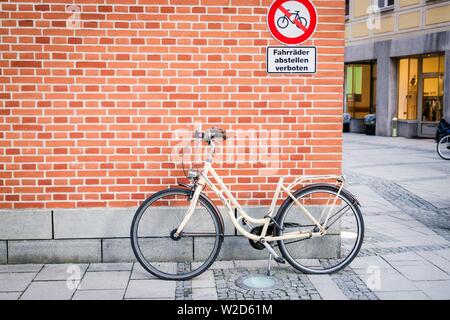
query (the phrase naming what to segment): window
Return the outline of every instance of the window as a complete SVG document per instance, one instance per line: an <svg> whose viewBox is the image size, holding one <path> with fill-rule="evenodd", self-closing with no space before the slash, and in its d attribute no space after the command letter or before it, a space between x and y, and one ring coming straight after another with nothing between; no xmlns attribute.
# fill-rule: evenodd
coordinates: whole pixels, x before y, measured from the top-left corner
<svg viewBox="0 0 450 320"><path fill-rule="evenodd" d="M445 60L444 54L439 56L428 56L423 58L422 63L423 83L422 110L421 121L426 122L437 122L442 119L443 111L444 78Z"/></svg>
<svg viewBox="0 0 450 320"><path fill-rule="evenodd" d="M379 0L377 1L378 7L382 10L386 10L393 9L394 7L394 0Z"/></svg>
<svg viewBox="0 0 450 320"><path fill-rule="evenodd" d="M418 64L419 60L416 58L411 59L407 58L405 59L400 59L398 68L399 72L398 81L398 115L397 115L400 120L416 120L417 118L418 85Z"/></svg>
<svg viewBox="0 0 450 320"><path fill-rule="evenodd" d="M352 64L346 65L345 72L346 79L345 90L345 109L347 113L351 114L352 118L357 119L363 119L365 115L376 112L376 64L366 63L368 64Z"/></svg>
<svg viewBox="0 0 450 320"><path fill-rule="evenodd" d="M345 17L348 19L350 15L350 0L346 0L345 3Z"/></svg>

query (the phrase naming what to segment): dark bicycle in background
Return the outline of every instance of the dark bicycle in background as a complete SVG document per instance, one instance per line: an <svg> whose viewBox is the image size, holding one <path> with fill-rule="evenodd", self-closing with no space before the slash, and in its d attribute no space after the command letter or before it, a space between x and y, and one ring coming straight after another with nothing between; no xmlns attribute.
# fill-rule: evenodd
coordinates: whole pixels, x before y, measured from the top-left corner
<svg viewBox="0 0 450 320"><path fill-rule="evenodd" d="M450 160L450 125L446 120L442 119L438 126L436 135L437 147L437 152L442 159L446 160Z"/></svg>

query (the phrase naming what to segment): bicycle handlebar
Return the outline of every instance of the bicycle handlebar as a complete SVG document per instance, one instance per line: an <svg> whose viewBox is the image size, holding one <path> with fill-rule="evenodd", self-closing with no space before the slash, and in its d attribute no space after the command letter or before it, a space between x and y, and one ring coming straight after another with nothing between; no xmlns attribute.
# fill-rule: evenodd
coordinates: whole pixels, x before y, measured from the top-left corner
<svg viewBox="0 0 450 320"><path fill-rule="evenodd" d="M210 129L209 129L204 132L195 131L194 138L197 139L201 139L209 144L209 143L215 139L221 139L225 141L227 139L227 135L225 130L217 128L218 127L214 127Z"/></svg>

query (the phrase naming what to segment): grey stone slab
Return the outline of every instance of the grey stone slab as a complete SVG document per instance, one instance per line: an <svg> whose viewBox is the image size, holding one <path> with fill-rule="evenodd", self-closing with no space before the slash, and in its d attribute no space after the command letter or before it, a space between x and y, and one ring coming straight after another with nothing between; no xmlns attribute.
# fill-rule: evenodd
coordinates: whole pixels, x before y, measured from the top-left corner
<svg viewBox="0 0 450 320"><path fill-rule="evenodd" d="M379 272L370 269L362 272L356 272L361 279L371 291L375 292L390 291L417 291L418 289L413 282L409 280L401 274L393 270L379 270Z"/></svg>
<svg viewBox="0 0 450 320"><path fill-rule="evenodd" d="M125 292L125 288L121 290L77 290L74 295L72 299L73 300L122 300Z"/></svg>
<svg viewBox="0 0 450 320"><path fill-rule="evenodd" d="M265 260L239 260L235 261L235 266L239 268L247 268L252 269L259 268L263 268L267 267L268 263L267 259ZM275 265L277 264L275 263L274 263Z"/></svg>
<svg viewBox="0 0 450 320"><path fill-rule="evenodd" d="M92 263L91 265L90 263L88 270L89 272L106 271L131 271L133 267L133 263Z"/></svg>
<svg viewBox="0 0 450 320"><path fill-rule="evenodd" d="M20 299L23 300L70 300L76 288L71 288L66 281L40 281L38 282L33 282L27 289L23 294Z"/></svg>
<svg viewBox="0 0 450 320"><path fill-rule="evenodd" d="M96 262L100 262L101 258L101 240L37 240L9 241L9 263L73 263Z"/></svg>
<svg viewBox="0 0 450 320"><path fill-rule="evenodd" d="M6 264L7 262L7 242L5 241L0 241L0 264Z"/></svg>
<svg viewBox="0 0 450 320"><path fill-rule="evenodd" d="M145 215L144 214L139 222L139 236L141 237L145 236L152 237L165 237L169 236L174 227L179 225L188 211L188 206L170 207L165 207L161 206L157 207L153 207L147 208ZM212 219L208 211L204 207L198 206L185 227L184 231L195 232L210 232L216 230ZM234 234L234 229L226 228ZM229 224L224 217L224 223L228 225ZM127 237L130 231L126 235Z"/></svg>
<svg viewBox="0 0 450 320"><path fill-rule="evenodd" d="M114 262L136 262L136 259L131 247L130 239L104 239L102 244L103 256L103 262L109 263Z"/></svg>
<svg viewBox="0 0 450 320"><path fill-rule="evenodd" d="M234 268L235 266L234 261L230 261L216 261L208 268L212 270L217 269L227 269ZM192 268L195 269L199 268L204 262L205 261L202 261L198 262L193 262L192 264Z"/></svg>
<svg viewBox="0 0 450 320"><path fill-rule="evenodd" d="M395 268L402 274L407 278L414 281L420 281L424 280L428 281L441 280L450 280L450 276L435 266L427 262L423 262L422 264L418 265L396 265Z"/></svg>
<svg viewBox="0 0 450 320"><path fill-rule="evenodd" d="M425 294L421 291L393 291L389 292L376 292L376 296L381 300L429 300L430 298Z"/></svg>
<svg viewBox="0 0 450 320"><path fill-rule="evenodd" d="M315 258L334 257L338 255L339 249L339 243L338 236L334 235L328 235L322 238L317 238L311 239L305 242L299 243L295 247L291 245L291 252L295 257L310 258ZM234 236L230 237L226 237L222 244L222 247L217 260L264 260L268 258L268 254L266 250L256 250L251 247L248 240L242 236ZM200 238L195 240L195 261L204 261L211 251L211 240L206 238Z"/></svg>
<svg viewBox="0 0 450 320"><path fill-rule="evenodd" d="M172 281L156 280L130 280L125 296L126 299L174 299L175 296L176 282Z"/></svg>
<svg viewBox="0 0 450 320"><path fill-rule="evenodd" d="M164 238L153 238L151 239L143 239L140 243L140 247L146 259L153 261L164 262L179 262L192 261L193 248L192 247L192 238L186 238L181 240L176 243L176 246L167 247L171 240ZM136 260L133 252L131 246L129 239L105 239L103 242L103 262L132 262Z"/></svg>
<svg viewBox="0 0 450 320"><path fill-rule="evenodd" d="M0 265L0 273L36 273L42 269L43 265L44 264L10 264L8 265Z"/></svg>
<svg viewBox="0 0 450 320"><path fill-rule="evenodd" d="M192 280L192 288L215 288L215 285L214 274L212 270L208 270L203 273Z"/></svg>
<svg viewBox="0 0 450 320"><path fill-rule="evenodd" d="M54 210L54 234L56 239L72 239L95 238L104 238L129 237L131 222L136 208L120 208L116 209L108 208L93 208L91 209L58 209Z"/></svg>
<svg viewBox="0 0 450 320"><path fill-rule="evenodd" d="M18 300L22 292L0 292L0 301L5 300Z"/></svg>
<svg viewBox="0 0 450 320"><path fill-rule="evenodd" d="M109 271L107 272L87 272L83 278L78 289L78 290L111 289L126 289L128 281L130 277L130 271Z"/></svg>
<svg viewBox="0 0 450 320"><path fill-rule="evenodd" d="M332 279L329 275L308 275L309 279L317 290L322 298L322 299L327 300L349 300L345 295Z"/></svg>
<svg viewBox="0 0 450 320"><path fill-rule="evenodd" d="M450 261L444 258L432 251L421 251L423 252L418 252L419 255L448 274L450 274Z"/></svg>
<svg viewBox="0 0 450 320"><path fill-rule="evenodd" d="M368 186L362 185L357 186L351 186L348 188L355 196L361 204L364 211L368 207L372 207L378 209L372 211L376 212L381 212L398 209L389 202L380 196L373 192L373 190ZM386 216L382 216L383 220L387 218Z"/></svg>
<svg viewBox="0 0 450 320"><path fill-rule="evenodd" d="M51 210L16 210L12 211L4 210L0 210L0 239L5 240L41 239L51 239L52 233Z"/></svg>
<svg viewBox="0 0 450 320"><path fill-rule="evenodd" d="M407 182L402 182L400 185L404 187L413 193L425 199L431 203L435 206L439 208L448 208L450 201L450 179L447 177L443 177L439 179L429 180L419 180Z"/></svg>
<svg viewBox="0 0 450 320"><path fill-rule="evenodd" d="M450 282L449 280L445 280L443 281L421 281L415 282L415 285L433 300L449 300L450 298Z"/></svg>
<svg viewBox="0 0 450 320"><path fill-rule="evenodd" d="M448 261L450 261L450 249L441 249L443 250L438 250L434 251L434 253L447 260Z"/></svg>
<svg viewBox="0 0 450 320"><path fill-rule="evenodd" d="M218 300L217 292L215 288L193 288L192 293L192 299L195 300Z"/></svg>
<svg viewBox="0 0 450 320"><path fill-rule="evenodd" d="M374 268L374 267L382 269L392 269L392 266L388 264L385 260L378 256L373 256L359 257L357 256L352 262L350 266L354 269L363 269Z"/></svg>
<svg viewBox="0 0 450 320"><path fill-rule="evenodd" d="M263 251L256 250L251 247L247 239L241 236L232 236L230 237L225 237L225 238L222 244L222 247L217 260L221 261L222 260L228 261L231 260L238 260L243 259L247 260L252 259L257 259L261 260L267 258L267 253ZM205 246L202 242L208 242L208 239L202 238L204 239L196 239L196 260L204 261L206 255L210 254L202 251L205 247L209 247L209 245Z"/></svg>
<svg viewBox="0 0 450 320"><path fill-rule="evenodd" d="M46 264L42 270L36 275L35 281L47 281L66 280L70 279L75 280L81 280L88 266L87 264L50 264L52 265Z"/></svg>
<svg viewBox="0 0 450 320"><path fill-rule="evenodd" d="M36 275L36 273L0 273L0 292L7 292L24 291L34 278Z"/></svg>
<svg viewBox="0 0 450 320"><path fill-rule="evenodd" d="M401 261L425 261L421 256L416 253L412 251L408 252L404 252L398 253L386 254L382 255L383 259L384 259L390 263Z"/></svg>
<svg viewBox="0 0 450 320"><path fill-rule="evenodd" d="M211 265L210 269L214 270L215 269L227 269L234 268L235 266L233 261L216 261Z"/></svg>
<svg viewBox="0 0 450 320"><path fill-rule="evenodd" d="M142 267L139 263L135 263L133 269L131 276L131 279L136 280L154 279L158 279L158 278L150 273ZM175 274L177 266L176 263L172 263L168 262L166 263L155 263L155 267L159 270L166 273Z"/></svg>

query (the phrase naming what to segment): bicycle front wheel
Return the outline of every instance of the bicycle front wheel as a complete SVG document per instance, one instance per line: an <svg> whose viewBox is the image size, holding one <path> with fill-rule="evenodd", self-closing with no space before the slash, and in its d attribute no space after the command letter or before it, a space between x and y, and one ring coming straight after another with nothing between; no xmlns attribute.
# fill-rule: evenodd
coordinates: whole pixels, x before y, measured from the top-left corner
<svg viewBox="0 0 450 320"><path fill-rule="evenodd" d="M148 198L138 209L133 220L131 228L131 244L136 257L145 270L159 278L167 280L185 280L190 279L206 271L216 258L220 250L223 239L223 226L216 208L201 194L194 212L179 238L174 235L186 214L191 203L191 190L176 188L161 191Z"/></svg>
<svg viewBox="0 0 450 320"><path fill-rule="evenodd" d="M447 135L442 138L437 145L437 151L440 157L445 160L450 160L450 135Z"/></svg>
<svg viewBox="0 0 450 320"><path fill-rule="evenodd" d="M328 274L337 272L347 266L357 255L362 245L364 234L364 225L362 215L359 208L347 194L342 192L338 194L338 188L331 185L318 185L304 188L296 192L294 196L303 207L322 225L326 222L327 234L321 237L314 237L303 239L284 240L278 241L280 251L287 261L295 268L305 273L312 274ZM282 230L277 230L277 236L296 231L316 233L320 231L305 214L301 207L290 198L280 207L277 219Z"/></svg>

